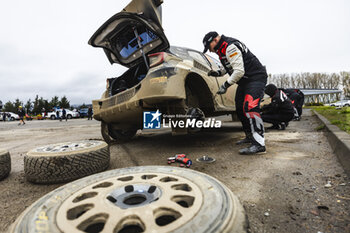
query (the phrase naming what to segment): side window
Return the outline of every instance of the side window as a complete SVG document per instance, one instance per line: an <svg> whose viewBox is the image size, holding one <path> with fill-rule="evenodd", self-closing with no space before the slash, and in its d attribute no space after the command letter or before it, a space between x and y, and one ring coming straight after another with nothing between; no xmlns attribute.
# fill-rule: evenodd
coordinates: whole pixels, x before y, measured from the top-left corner
<svg viewBox="0 0 350 233"><path fill-rule="evenodd" d="M222 64L216 59L206 54L205 55L206 57L211 64L211 66L213 70L217 70L222 69Z"/></svg>
<svg viewBox="0 0 350 233"><path fill-rule="evenodd" d="M207 60L199 53L195 51L188 50L189 56L190 56L197 61L203 64L203 65L207 65L207 66L211 67L211 66Z"/></svg>

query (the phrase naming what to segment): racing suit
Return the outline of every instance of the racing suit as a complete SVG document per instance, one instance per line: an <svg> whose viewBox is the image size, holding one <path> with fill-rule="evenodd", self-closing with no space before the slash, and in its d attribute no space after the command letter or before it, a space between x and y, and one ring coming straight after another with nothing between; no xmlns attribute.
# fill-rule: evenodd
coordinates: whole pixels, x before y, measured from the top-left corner
<svg viewBox="0 0 350 233"><path fill-rule="evenodd" d="M264 122L272 123L274 125L278 125L282 123L282 122L287 124L287 123L293 119L294 115L294 108L292 102L282 90L278 89L275 94L271 97L271 103L263 108L262 118Z"/></svg>
<svg viewBox="0 0 350 233"><path fill-rule="evenodd" d="M219 71L220 75L228 73L230 76L225 83L226 87L234 84L234 83L238 84L235 100L236 106L236 110L238 117L242 123L243 129L247 136L250 136L254 144L262 146L265 146L264 135L264 129L263 122L260 115L260 102L264 95L264 90L267 80L267 76L266 69L249 49L241 42L239 40L222 35L220 40L214 49L218 55L225 69Z"/></svg>
<svg viewBox="0 0 350 233"><path fill-rule="evenodd" d="M302 114L302 107L304 103L304 95L300 89L296 89L291 88L287 89L282 89L291 100L293 104L296 109L298 114L298 118L300 118Z"/></svg>

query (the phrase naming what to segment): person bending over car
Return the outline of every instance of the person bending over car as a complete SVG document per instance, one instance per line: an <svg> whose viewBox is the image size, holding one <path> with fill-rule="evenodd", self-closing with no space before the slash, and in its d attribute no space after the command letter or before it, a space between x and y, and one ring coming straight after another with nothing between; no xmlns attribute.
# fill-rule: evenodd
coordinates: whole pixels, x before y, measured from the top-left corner
<svg viewBox="0 0 350 233"><path fill-rule="evenodd" d="M270 84L266 86L265 93L271 97L271 102L269 105L265 105L262 109L262 117L263 121L273 125L267 129L280 129L284 130L288 125L289 121L293 120L294 114L294 108L291 101L287 96L282 90L277 88L274 84Z"/></svg>
<svg viewBox="0 0 350 233"><path fill-rule="evenodd" d="M243 43L236 39L222 35L221 36L216 32L213 31L206 34L203 40L204 48L204 53L209 49L210 52L214 52L218 55L221 62L225 69L223 70L212 70L207 74L210 76L221 76L227 73L230 75L226 81L219 89L217 94L224 94L229 87L234 84L238 84L235 100L237 114L242 124L246 137L242 140L239 141L235 144L251 143L251 145L239 151L240 154L253 154L265 152L264 127L260 114L260 102L264 94L264 90L267 80L267 73L265 68L255 56Z"/></svg>

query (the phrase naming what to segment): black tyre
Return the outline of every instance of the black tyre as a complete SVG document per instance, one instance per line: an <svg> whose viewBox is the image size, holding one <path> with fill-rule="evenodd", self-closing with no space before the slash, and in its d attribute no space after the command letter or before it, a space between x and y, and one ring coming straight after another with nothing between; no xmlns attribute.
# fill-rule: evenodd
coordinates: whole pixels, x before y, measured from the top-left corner
<svg viewBox="0 0 350 233"><path fill-rule="evenodd" d="M2 180L8 176L11 170L11 160L9 152L5 150L0 150L0 180Z"/></svg>
<svg viewBox="0 0 350 233"><path fill-rule="evenodd" d="M67 119L72 119L72 115L68 114L67 117Z"/></svg>
<svg viewBox="0 0 350 233"><path fill-rule="evenodd" d="M110 125L108 125L108 130L109 134L112 138L116 140L127 141L132 139L136 134L137 130L135 129L125 129L127 130L113 129L114 128Z"/></svg>
<svg viewBox="0 0 350 233"><path fill-rule="evenodd" d="M51 115L50 119L53 120L55 120L57 118L53 115Z"/></svg>
<svg viewBox="0 0 350 233"><path fill-rule="evenodd" d="M65 185L49 193L27 208L10 228L9 232L14 233L25 232L29 233L42 232L60 233L65 232L112 232L116 233L127 232L194 232L198 233L213 232L247 232L247 223L244 210L237 197L225 186L214 178L202 173L182 168L155 166L146 166L118 169L109 171L84 178Z"/></svg>
<svg viewBox="0 0 350 233"><path fill-rule="evenodd" d="M128 129L124 130L118 129L114 129L112 125L107 123L101 122L101 134L106 143L109 143L107 144L117 141L126 141L130 140L136 135L137 129Z"/></svg>
<svg viewBox="0 0 350 233"><path fill-rule="evenodd" d="M15 118L13 117L10 118L11 121L15 121Z"/></svg>
<svg viewBox="0 0 350 233"><path fill-rule="evenodd" d="M24 159L24 168L26 179L31 182L35 183L48 184L65 182L70 181L89 175L103 171L107 169L109 165L110 158L108 145L102 141L87 141L69 142L50 145L39 147L28 152Z"/></svg>
<svg viewBox="0 0 350 233"><path fill-rule="evenodd" d="M109 134L108 130L108 126L107 123L101 122L101 134L105 142L109 144L115 141Z"/></svg>
<svg viewBox="0 0 350 233"><path fill-rule="evenodd" d="M203 121L205 120L205 116L203 112L199 107L200 107L198 95L192 90L194 89L192 86L186 85L186 115L188 119L193 120L193 118L196 122L199 121ZM189 133L194 133L199 132L202 128L195 127L191 127L187 129Z"/></svg>

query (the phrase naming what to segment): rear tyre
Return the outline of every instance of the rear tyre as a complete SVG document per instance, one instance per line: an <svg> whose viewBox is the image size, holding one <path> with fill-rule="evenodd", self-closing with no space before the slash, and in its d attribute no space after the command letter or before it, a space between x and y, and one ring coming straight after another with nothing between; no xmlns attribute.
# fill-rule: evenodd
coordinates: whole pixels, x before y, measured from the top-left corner
<svg viewBox="0 0 350 233"><path fill-rule="evenodd" d="M11 160L9 152L4 150L0 150L0 180L2 180L8 176L11 170Z"/></svg>
<svg viewBox="0 0 350 233"><path fill-rule="evenodd" d="M198 121L203 121L205 120L205 116L203 112L199 107L200 107L199 100L198 96L196 95L191 86L187 85L186 86L186 115L188 119L195 119L196 123ZM189 133L194 133L199 132L202 128L195 127L191 127L187 129Z"/></svg>
<svg viewBox="0 0 350 233"><path fill-rule="evenodd" d="M11 121L15 121L15 118L13 117L10 118Z"/></svg>
<svg viewBox="0 0 350 233"><path fill-rule="evenodd" d="M56 117L52 115L50 118L51 120L55 120L56 118Z"/></svg>
<svg viewBox="0 0 350 233"><path fill-rule="evenodd" d="M107 169L109 165L110 158L108 145L104 141L86 140L87 141L70 142L54 144L36 148L28 152L24 159L24 169L27 180L34 183L47 184L60 183L70 181L89 175L103 171Z"/></svg>
<svg viewBox="0 0 350 233"><path fill-rule="evenodd" d="M72 119L72 115L68 114L70 115L67 115L67 119Z"/></svg>
<svg viewBox="0 0 350 233"><path fill-rule="evenodd" d="M108 124L103 122L101 122L101 133L102 137L107 144L109 144L115 141L109 134L108 129Z"/></svg>
<svg viewBox="0 0 350 233"><path fill-rule="evenodd" d="M194 232L198 233L213 232L230 232L241 233L249 231L248 224L244 210L237 197L223 184L211 176L195 171L176 167L154 166L140 166L113 170L87 177L62 186L46 195L27 208L10 228L9 232L25 232L32 233L37 232L39 228L51 233L74 232L155 232L161 233L170 232Z"/></svg>
<svg viewBox="0 0 350 233"><path fill-rule="evenodd" d="M101 134L105 142L109 144L113 142L120 141L128 141L132 139L136 134L137 130L135 129L119 130L121 129L113 129L112 125L107 123L101 122Z"/></svg>
<svg viewBox="0 0 350 233"><path fill-rule="evenodd" d="M118 140L127 141L132 139L136 134L137 130L133 129L129 129L123 130L117 129L119 130L113 129L114 128L110 125L108 125L108 130L109 134L113 139Z"/></svg>

